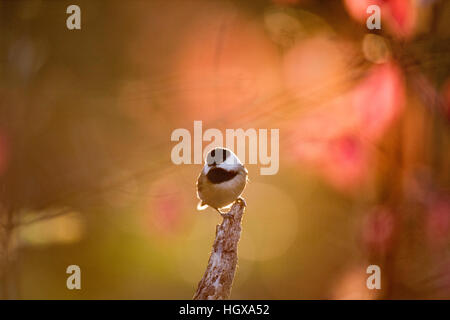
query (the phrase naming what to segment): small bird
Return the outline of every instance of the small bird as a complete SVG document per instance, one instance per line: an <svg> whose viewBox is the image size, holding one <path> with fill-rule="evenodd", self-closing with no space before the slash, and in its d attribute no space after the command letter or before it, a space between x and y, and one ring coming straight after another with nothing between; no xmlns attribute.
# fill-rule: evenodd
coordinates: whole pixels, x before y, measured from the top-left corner
<svg viewBox="0 0 450 320"><path fill-rule="evenodd" d="M197 180L197 195L200 201L197 207L198 210L203 210L208 206L217 210L222 216L226 216L226 212L220 210L227 207L236 201L242 193L246 185L248 178L248 171L232 151L225 148L215 148L208 153L205 160L205 164Z"/></svg>

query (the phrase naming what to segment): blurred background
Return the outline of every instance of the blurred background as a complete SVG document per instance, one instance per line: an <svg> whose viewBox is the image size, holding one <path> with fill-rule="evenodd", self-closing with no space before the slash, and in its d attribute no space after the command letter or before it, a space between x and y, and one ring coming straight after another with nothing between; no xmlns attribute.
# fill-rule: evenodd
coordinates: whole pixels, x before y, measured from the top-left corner
<svg viewBox="0 0 450 320"><path fill-rule="evenodd" d="M220 216L212 210L196 212L195 182L202 165L176 165L171 162L171 131L181 127L193 132L193 120L203 120L203 129L280 128L280 171L274 176L259 175L260 165L247 165L251 180L244 193L247 204L239 250L239 260L231 299L383 299L450 298L450 2L442 0L238 0L75 1L81 9L81 30L66 29L66 9L74 1L2 1L0 7L0 292L2 299L191 299L205 269ZM382 30L366 29L367 7L372 3L381 6ZM381 266L382 290L368 290L366 269L371 263ZM66 289L66 268L72 264L80 265L82 290Z"/></svg>

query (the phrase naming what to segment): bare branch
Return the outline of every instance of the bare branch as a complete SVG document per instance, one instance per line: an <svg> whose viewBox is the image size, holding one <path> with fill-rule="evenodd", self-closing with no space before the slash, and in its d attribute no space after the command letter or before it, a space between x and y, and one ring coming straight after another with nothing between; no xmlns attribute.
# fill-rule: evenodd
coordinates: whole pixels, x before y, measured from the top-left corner
<svg viewBox="0 0 450 320"><path fill-rule="evenodd" d="M17 224L16 227L18 227L27 226L35 223L38 222L51 219L68 214L69 213L73 212L73 209L69 208L64 208L59 211L52 213L47 214L40 216L37 217L28 221L23 221Z"/></svg>
<svg viewBox="0 0 450 320"><path fill-rule="evenodd" d="M221 224L217 226L215 239L207 268L203 277L199 283L198 287L193 299L196 300L220 300L227 299L230 294L236 268L237 264L237 248L241 232L241 222L245 208L245 203L243 199L238 199L233 205L230 211Z"/></svg>

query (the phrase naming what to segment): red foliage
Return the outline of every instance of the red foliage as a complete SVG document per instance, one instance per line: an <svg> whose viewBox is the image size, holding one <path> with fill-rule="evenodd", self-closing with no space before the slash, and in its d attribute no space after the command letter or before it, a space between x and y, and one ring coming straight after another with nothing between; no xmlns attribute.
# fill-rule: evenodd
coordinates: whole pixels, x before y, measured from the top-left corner
<svg viewBox="0 0 450 320"><path fill-rule="evenodd" d="M427 236L429 240L433 245L437 246L448 243L450 232L450 200L442 197L432 201L428 208L426 215L426 230Z"/></svg>
<svg viewBox="0 0 450 320"><path fill-rule="evenodd" d="M395 222L394 213L387 207L377 207L368 213L363 222L362 229L362 236L363 244L370 250L379 254L384 254L391 248L395 227Z"/></svg>
<svg viewBox="0 0 450 320"><path fill-rule="evenodd" d="M292 139L295 144L293 151L294 156L299 160L316 168L326 177L331 184L340 189L349 189L357 186L367 178L370 156L371 144L376 143L402 112L404 100L404 84L400 70L392 63L375 66L361 82L347 95L328 106L319 110L314 110L307 115L300 118L292 132Z"/></svg>

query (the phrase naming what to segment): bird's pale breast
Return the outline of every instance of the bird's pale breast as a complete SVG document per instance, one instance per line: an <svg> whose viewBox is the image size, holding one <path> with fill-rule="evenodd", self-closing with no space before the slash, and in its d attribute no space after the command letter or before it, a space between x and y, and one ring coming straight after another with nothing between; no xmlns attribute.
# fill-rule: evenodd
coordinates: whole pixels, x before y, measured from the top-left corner
<svg viewBox="0 0 450 320"><path fill-rule="evenodd" d="M208 205L214 208L221 208L226 206L232 203L240 196L243 191L245 187L247 174L244 168L243 170L239 170L237 174L231 179L223 182L218 183L214 183L209 180L206 175L200 175L197 184L197 191L199 199Z"/></svg>

